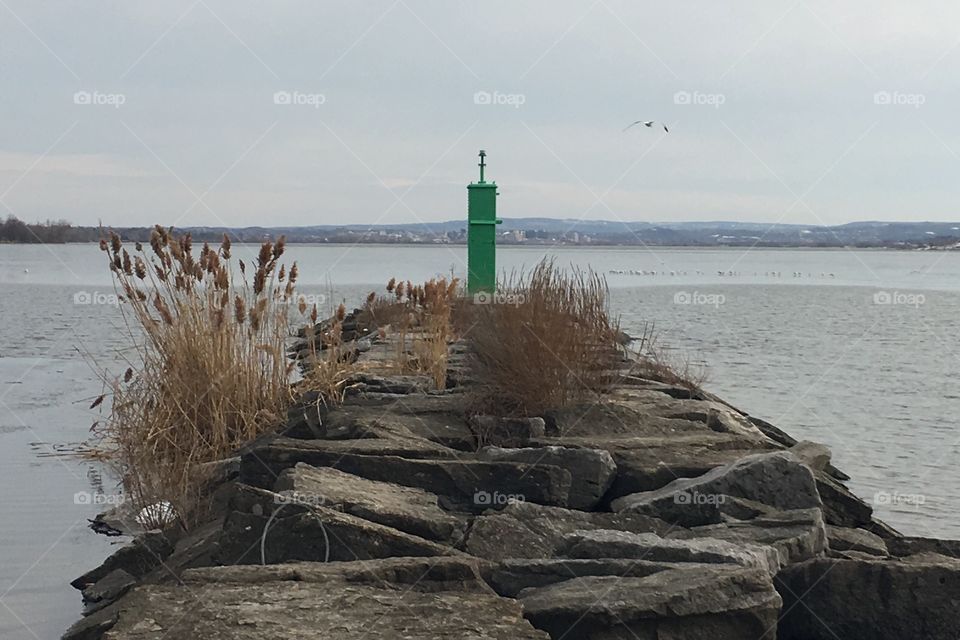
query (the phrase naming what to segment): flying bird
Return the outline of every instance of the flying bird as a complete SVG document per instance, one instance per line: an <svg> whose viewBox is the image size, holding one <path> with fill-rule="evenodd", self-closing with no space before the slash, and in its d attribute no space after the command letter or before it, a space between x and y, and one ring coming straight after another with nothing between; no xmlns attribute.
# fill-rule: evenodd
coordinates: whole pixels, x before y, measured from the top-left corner
<svg viewBox="0 0 960 640"><path fill-rule="evenodd" d="M648 128L651 128L657 121L647 121L639 120L634 122L629 125L623 130L624 132L628 130L634 126L638 124L642 124ZM666 124L660 123L663 128L665 132L670 132Z"/></svg>

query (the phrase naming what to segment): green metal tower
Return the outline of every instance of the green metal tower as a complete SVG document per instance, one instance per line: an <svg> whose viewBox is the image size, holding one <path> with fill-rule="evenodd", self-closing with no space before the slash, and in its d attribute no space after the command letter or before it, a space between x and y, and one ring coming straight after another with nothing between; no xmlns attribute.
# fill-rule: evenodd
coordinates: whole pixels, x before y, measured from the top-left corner
<svg viewBox="0 0 960 640"><path fill-rule="evenodd" d="M487 183L485 179L485 151L481 149L479 153L480 161L480 175L479 182L468 184L468 294L474 294L480 292L494 292L496 285L496 225L503 222L496 218L496 208L497 186L495 182Z"/></svg>

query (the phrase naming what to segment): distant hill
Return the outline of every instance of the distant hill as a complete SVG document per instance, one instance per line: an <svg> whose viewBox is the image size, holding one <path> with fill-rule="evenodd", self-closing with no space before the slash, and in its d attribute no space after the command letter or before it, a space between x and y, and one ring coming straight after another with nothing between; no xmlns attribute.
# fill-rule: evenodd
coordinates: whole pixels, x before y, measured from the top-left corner
<svg viewBox="0 0 960 640"><path fill-rule="evenodd" d="M890 222L868 221L832 226L720 221L670 222L631 222L542 218L514 218L505 220L498 228L501 244L538 244L684 246L835 247L844 246L906 248L951 247L960 244L960 223L940 222ZM285 235L288 242L399 244L447 243L458 244L466 241L466 220L454 220L434 223L370 224L252 227L183 227L178 230L190 232L196 241L217 241L226 233L235 241L256 242ZM102 230L96 227L74 227L65 222L26 225L13 217L0 224L0 242L81 242L99 240ZM124 239L146 241L151 229L140 227L113 227Z"/></svg>

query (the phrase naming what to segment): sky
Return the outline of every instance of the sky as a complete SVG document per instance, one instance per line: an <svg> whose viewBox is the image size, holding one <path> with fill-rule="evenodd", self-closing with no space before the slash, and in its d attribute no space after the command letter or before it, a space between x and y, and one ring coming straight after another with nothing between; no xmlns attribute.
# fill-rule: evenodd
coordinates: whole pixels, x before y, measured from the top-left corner
<svg viewBox="0 0 960 640"><path fill-rule="evenodd" d="M858 220L956 220L960 162L960 6L955 2L784 0L652 2L621 0L494 0L242 1L238 0L92 1L0 0L0 218L11 214L28 221L63 218L82 225L260 226L438 221L465 217L466 184L477 177L477 150L487 150L488 176L500 185L499 216L644 221L721 220L835 225ZM666 123L670 133L657 126L622 129L638 118Z"/></svg>

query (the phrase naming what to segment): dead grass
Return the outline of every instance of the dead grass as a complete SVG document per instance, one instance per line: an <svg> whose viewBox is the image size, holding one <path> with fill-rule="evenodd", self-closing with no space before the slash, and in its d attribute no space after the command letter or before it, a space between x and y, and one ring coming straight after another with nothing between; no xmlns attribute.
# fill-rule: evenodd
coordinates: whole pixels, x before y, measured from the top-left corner
<svg viewBox="0 0 960 640"><path fill-rule="evenodd" d="M122 299L121 308L136 354L123 378L112 381L112 407L108 418L94 427L100 449L117 468L127 496L138 507L168 501L186 528L197 519L207 480L207 470L259 435L278 426L292 400L290 378L293 365L286 352L297 271L296 263L288 270L279 261L284 251L284 239L262 245L255 263L233 262L230 243L226 236L219 247L204 245L197 256L188 235L177 237L157 225L147 248L138 244L130 252L115 234L101 242Z"/></svg>
<svg viewBox="0 0 960 640"><path fill-rule="evenodd" d="M499 285L497 295L478 298L473 307L473 325L468 334L475 353L475 376L479 384L474 404L478 412L504 416L535 416L586 398L598 397L616 380L622 355L618 341L619 329L608 309L608 292L605 280L595 272L575 269L569 272L560 269L550 260L544 260L528 274L513 274Z"/></svg>
<svg viewBox="0 0 960 640"><path fill-rule="evenodd" d="M676 350L665 344L651 325L644 329L643 335L635 341L632 349L636 356L629 373L646 379L688 389L693 394L701 390L708 379L708 371L702 361L693 358L690 354Z"/></svg>

